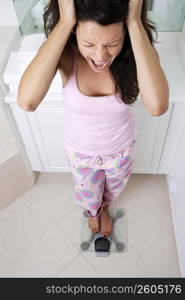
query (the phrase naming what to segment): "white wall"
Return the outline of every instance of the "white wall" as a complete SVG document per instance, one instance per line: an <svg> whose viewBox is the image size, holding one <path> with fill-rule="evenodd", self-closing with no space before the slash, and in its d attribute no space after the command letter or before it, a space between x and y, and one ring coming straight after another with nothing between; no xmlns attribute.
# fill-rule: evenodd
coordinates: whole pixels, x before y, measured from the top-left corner
<svg viewBox="0 0 185 300"><path fill-rule="evenodd" d="M2 99L0 99L0 164L19 151L14 137L12 133L4 112L2 106L1 108L1 103ZM0 97L2 97L1 93L1 89L0 92Z"/></svg>
<svg viewBox="0 0 185 300"><path fill-rule="evenodd" d="M4 102L4 89L1 82L1 78L9 53L14 50L16 45L20 39L19 24L16 15L13 3L13 0L0 0L0 47L1 51L0 60L0 209L16 199L26 192L27 190L31 188L34 182L34 176L31 167L25 154L22 154L24 151L23 147L20 147L20 138L18 134L16 126L12 118L12 116L8 107Z"/></svg>
<svg viewBox="0 0 185 300"><path fill-rule="evenodd" d="M175 234L176 238L180 264L182 277L185 277L185 221L185 161L184 157L185 149L185 128L184 128L182 137L175 156L174 163L170 173L169 180L169 184L171 192L171 204Z"/></svg>
<svg viewBox="0 0 185 300"><path fill-rule="evenodd" d="M6 115L3 109L3 91L1 91L1 86L0 89L0 164L11 156L18 152L18 149L16 143L15 138L14 138L7 120ZM8 38L7 36L5 42L4 38L5 40L5 35L2 36L2 32L6 25L7 26L15 26L15 29L19 26L17 17L15 11L14 7L13 0L5 0L7 1L0 0L0 28L1 26L0 35L1 54L0 61L0 68L2 67L3 63L3 62L6 58L6 54L5 51L7 50L6 46L7 42L10 42ZM1 75L1 71L0 69L0 73Z"/></svg>
<svg viewBox="0 0 185 300"><path fill-rule="evenodd" d="M15 2L12 1L14 0L0 0L0 26L18 26L22 23L24 18L28 13L30 10L38 0L15 0Z"/></svg>
<svg viewBox="0 0 185 300"><path fill-rule="evenodd" d="M14 8L13 0L0 0L0 26L17 26L19 25L18 21Z"/></svg>
<svg viewBox="0 0 185 300"><path fill-rule="evenodd" d="M180 265L181 269L181 273L184 278L185 276L185 157L185 128L183 129L181 138L174 157L174 161L169 174L168 179L170 195L171 204L171 208L173 219L176 239ZM185 68L185 24L184 22L183 31L180 38L178 47L180 56L183 62Z"/></svg>

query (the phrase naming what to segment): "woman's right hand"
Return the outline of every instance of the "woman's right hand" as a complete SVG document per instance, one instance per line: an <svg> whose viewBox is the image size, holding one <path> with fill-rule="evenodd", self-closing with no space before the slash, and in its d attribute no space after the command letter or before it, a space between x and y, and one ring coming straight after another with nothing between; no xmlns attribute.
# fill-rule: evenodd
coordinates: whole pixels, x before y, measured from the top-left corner
<svg viewBox="0 0 185 300"><path fill-rule="evenodd" d="M60 15L60 20L65 23L76 24L76 14L74 0L58 0L59 9Z"/></svg>

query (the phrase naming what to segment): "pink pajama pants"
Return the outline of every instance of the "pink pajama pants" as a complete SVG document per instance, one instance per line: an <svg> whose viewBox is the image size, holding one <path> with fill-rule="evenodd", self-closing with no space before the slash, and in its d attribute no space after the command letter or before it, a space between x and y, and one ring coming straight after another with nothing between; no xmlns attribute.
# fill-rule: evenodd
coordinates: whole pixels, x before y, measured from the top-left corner
<svg viewBox="0 0 185 300"><path fill-rule="evenodd" d="M96 219L100 214L104 206L110 206L119 197L120 193L124 190L129 178L131 174L131 170L133 163L135 159L135 141L126 149L115 153L110 155L92 156L72 151L68 149L64 149L69 163L72 169L72 180L74 185L75 199L76 204L80 205L87 213L91 218Z"/></svg>

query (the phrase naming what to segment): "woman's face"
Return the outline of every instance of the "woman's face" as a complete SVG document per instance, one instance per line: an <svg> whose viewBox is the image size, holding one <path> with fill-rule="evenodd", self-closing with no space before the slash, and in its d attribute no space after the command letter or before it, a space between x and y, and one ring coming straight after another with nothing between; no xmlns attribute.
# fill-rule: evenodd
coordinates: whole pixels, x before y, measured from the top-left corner
<svg viewBox="0 0 185 300"><path fill-rule="evenodd" d="M87 21L83 22L78 22L76 30L76 37L79 50L81 54L86 60L91 68L95 72L104 72L108 70L114 59L118 56L122 49L124 41L126 30L123 22L111 24L106 26L99 25L98 23L91 21Z"/></svg>

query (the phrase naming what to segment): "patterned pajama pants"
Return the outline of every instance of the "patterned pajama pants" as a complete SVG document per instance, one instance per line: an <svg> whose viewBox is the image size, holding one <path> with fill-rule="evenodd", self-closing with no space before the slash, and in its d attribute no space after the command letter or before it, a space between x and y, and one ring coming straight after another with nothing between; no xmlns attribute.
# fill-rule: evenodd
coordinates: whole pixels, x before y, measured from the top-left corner
<svg viewBox="0 0 185 300"><path fill-rule="evenodd" d="M91 218L96 219L100 214L104 206L110 206L113 202L117 200L121 192L124 190L129 178L131 174L131 170L133 163L135 159L135 145L136 147L135 140L127 149L115 153L110 155L92 156L72 151L68 149L64 149L69 163L72 169L72 180L74 185L75 199L76 204L80 205L87 213Z"/></svg>

